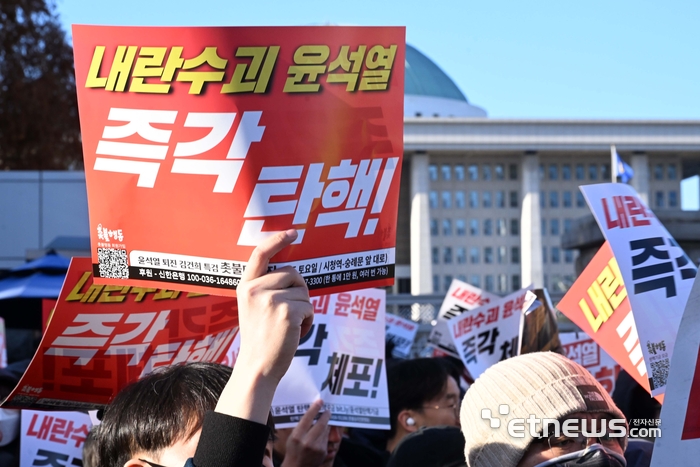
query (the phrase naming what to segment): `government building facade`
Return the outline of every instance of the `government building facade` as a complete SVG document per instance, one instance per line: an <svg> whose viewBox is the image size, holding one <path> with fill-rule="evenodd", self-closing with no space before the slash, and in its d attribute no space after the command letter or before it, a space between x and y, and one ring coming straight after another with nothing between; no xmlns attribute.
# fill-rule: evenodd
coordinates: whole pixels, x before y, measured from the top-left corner
<svg viewBox="0 0 700 467"><path fill-rule="evenodd" d="M451 80L429 59L412 47L407 46L404 151L397 242L397 280L393 292L417 294L443 294L454 277L498 294L505 294L529 284L547 287L554 296L561 296L576 279L577 250L563 248L562 237L574 228L576 219L589 215L589 211L578 186L611 181L611 144L635 172L631 184L654 211L668 216L680 211L680 183L682 179L698 174L700 166L700 121L488 119L484 110L471 104Z"/></svg>

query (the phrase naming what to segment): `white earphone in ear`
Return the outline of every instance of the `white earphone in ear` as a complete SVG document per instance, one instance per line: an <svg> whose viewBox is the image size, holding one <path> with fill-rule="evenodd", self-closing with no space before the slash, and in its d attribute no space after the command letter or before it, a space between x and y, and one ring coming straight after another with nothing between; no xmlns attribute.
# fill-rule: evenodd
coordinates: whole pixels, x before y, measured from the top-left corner
<svg viewBox="0 0 700 467"><path fill-rule="evenodd" d="M415 421L412 417L408 417L406 420L406 424L409 426L413 426L417 423Z"/></svg>

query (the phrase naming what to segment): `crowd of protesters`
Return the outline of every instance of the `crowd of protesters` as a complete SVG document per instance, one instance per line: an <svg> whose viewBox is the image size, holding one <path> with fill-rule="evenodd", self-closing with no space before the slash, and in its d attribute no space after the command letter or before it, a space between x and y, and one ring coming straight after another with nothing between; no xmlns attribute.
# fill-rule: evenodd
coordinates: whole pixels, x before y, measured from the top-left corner
<svg viewBox="0 0 700 467"><path fill-rule="evenodd" d="M505 429L511 419L534 416L540 419L598 421L625 420L625 416L606 391L585 368L554 352L540 352L514 357L491 367L465 392L460 385L460 371L448 359L419 359L394 362L388 368L391 430L387 432L357 429L347 430L329 425L330 413L322 410L322 400L314 402L295 428L274 430L270 425L269 410L274 390L290 364L300 337L311 325L313 313L302 277L290 267L266 273L267 260L296 237L292 231L266 241L254 253L239 292L241 351L234 371L212 364L185 365L161 370L124 389L104 413L102 423L94 429L84 453L85 467L110 466L241 466L245 465L312 466L511 466L516 467L649 465L649 446L631 448L626 435L617 438L606 434L595 437L557 433L527 433L521 438L512 437ZM483 412L502 415L502 429L493 429ZM500 407L505 405L510 410L504 414Z"/></svg>
<svg viewBox="0 0 700 467"><path fill-rule="evenodd" d="M653 443L627 437L627 419L658 417L658 405L623 372L615 394L616 402L585 368L555 352L535 352L507 359L487 369L471 386L465 384L459 364L448 358L426 358L389 361L387 372L391 430L347 429L329 425L331 415L320 400L313 403L294 429L274 429L270 408L277 387L290 365L300 339L310 328L314 316L305 281L294 268L283 268L268 272L268 262L273 256L296 239L296 231L288 231L265 240L253 253L238 291L241 344L235 369L212 363L188 363L161 368L124 388L100 415L101 423L93 427L83 447L83 467L228 467L259 466L306 467L463 466L478 467L613 466L648 467ZM512 420L529 418L562 422L577 420L579 429L573 433L547 429L523 430L521 436L514 436L508 430ZM617 419L621 437L606 433L591 433L579 428L585 423L611 425ZM2 460L1 465L14 465Z"/></svg>

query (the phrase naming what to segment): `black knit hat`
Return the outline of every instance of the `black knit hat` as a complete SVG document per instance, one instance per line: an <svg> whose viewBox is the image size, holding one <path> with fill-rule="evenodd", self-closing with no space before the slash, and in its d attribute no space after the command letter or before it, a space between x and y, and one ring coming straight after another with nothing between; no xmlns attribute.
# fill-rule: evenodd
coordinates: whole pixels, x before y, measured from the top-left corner
<svg viewBox="0 0 700 467"><path fill-rule="evenodd" d="M451 426L442 426L438 427L425 427L404 437L395 449L390 458L387 467L459 467L466 466L464 452L465 440L459 428Z"/></svg>

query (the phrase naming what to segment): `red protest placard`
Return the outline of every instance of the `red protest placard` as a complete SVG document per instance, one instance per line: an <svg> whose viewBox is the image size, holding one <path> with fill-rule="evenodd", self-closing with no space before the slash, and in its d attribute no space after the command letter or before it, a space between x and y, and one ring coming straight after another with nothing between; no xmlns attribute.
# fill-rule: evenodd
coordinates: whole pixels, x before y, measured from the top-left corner
<svg viewBox="0 0 700 467"><path fill-rule="evenodd" d="M237 303L235 299L153 288L93 284L90 258L73 258L53 315L37 352L17 387L1 406L5 407L41 409L85 409L98 408L108 403L121 387L158 367L186 361L208 361L221 362L238 329Z"/></svg>
<svg viewBox="0 0 700 467"><path fill-rule="evenodd" d="M619 266L607 241L606 241L556 307L576 324L601 347L646 390L650 391L649 381L635 322ZM660 396L656 398L662 400Z"/></svg>
<svg viewBox="0 0 700 467"><path fill-rule="evenodd" d="M271 267L290 264L302 273L314 295L393 284L397 211L403 144L403 93L405 29L401 27L262 27L222 28L73 26L74 52L90 216L91 244L96 284L122 282L127 285L156 286L233 296L252 249L265 237L293 227L299 231L297 243L276 256Z"/></svg>

